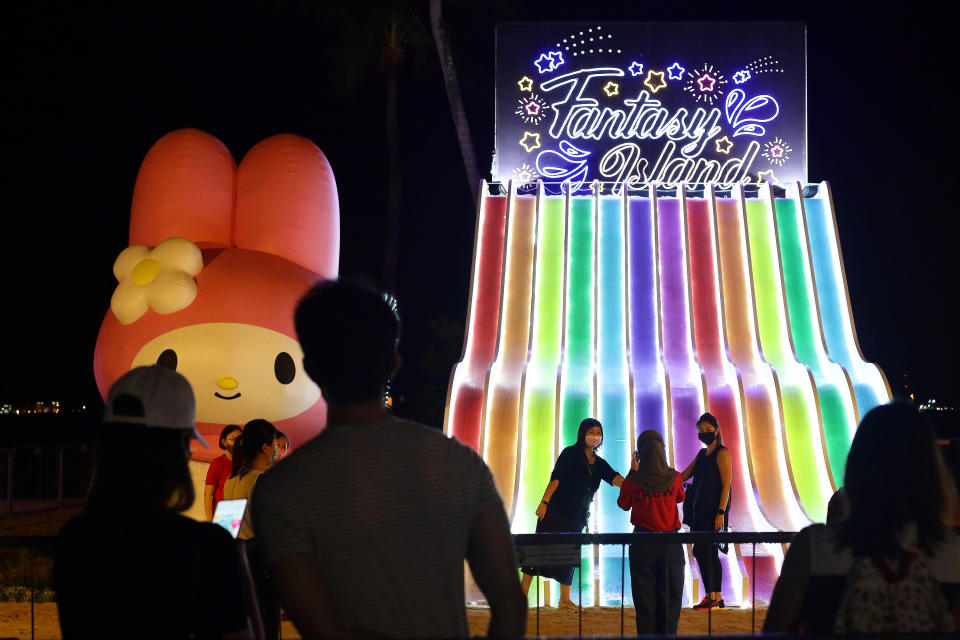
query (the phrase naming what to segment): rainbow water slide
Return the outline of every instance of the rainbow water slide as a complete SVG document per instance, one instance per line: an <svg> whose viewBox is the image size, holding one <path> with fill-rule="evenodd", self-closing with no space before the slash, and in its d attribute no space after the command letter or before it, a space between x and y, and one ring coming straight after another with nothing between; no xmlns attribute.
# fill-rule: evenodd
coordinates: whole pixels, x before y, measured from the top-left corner
<svg viewBox="0 0 960 640"><path fill-rule="evenodd" d="M591 194L553 185L485 185L477 222L470 301L463 356L452 373L444 431L479 450L489 464L517 532L534 531L537 506L559 451L574 442L581 419L596 415L605 426L602 454L621 475L626 473L637 432L650 428L662 432L672 464L683 469L699 450L694 421L706 409L718 416L734 464L730 518L733 530L794 530L824 517L826 503L837 483L856 420L866 409L890 398L883 372L862 358L853 326L829 189L825 184L790 187L776 198L769 186L721 187L714 185L611 185ZM619 604L620 548L585 549L580 589L585 603ZM605 485L594 500L591 531L630 531L628 516L615 506L617 491ZM725 561L724 597L740 602L753 564L738 547ZM777 547L761 546L754 578L760 596L768 593L783 556Z"/></svg>

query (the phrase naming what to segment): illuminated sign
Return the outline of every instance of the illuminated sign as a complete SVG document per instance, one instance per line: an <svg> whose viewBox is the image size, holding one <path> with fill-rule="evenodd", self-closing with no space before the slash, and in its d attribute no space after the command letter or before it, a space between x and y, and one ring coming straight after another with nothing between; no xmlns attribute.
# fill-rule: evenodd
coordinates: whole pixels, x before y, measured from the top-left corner
<svg viewBox="0 0 960 640"><path fill-rule="evenodd" d="M493 180L571 182L576 188L596 180L632 184L647 182L806 182L806 111L805 28L798 24L603 23L575 24L503 24L497 31L496 149L492 172Z"/></svg>

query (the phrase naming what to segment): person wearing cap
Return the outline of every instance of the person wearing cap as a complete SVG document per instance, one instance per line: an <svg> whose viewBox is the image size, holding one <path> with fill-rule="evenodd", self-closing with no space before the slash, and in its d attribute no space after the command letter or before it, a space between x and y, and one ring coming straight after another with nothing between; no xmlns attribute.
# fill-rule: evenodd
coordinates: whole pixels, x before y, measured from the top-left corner
<svg viewBox="0 0 960 640"><path fill-rule="evenodd" d="M691 531L721 531L727 528L731 494L732 460L729 451L724 445L718 421L711 413L703 413L697 421L698 439L706 445L681 473L684 482L693 476L694 480L684 504L684 523L689 525ZM714 543L694 543L692 552L697 561L704 587L705 595L701 602L695 605L693 609L710 609L725 606L721 593L722 575L722 566L719 559L718 551L727 552L727 546Z"/></svg>
<svg viewBox="0 0 960 640"><path fill-rule="evenodd" d="M155 365L135 368L117 380L110 390L98 436L95 476L85 512L67 522L58 536L53 574L60 624L64 637L213 638L253 638L247 594L249 579L230 533L215 524L197 522L180 514L193 504L195 497L188 465L191 438L208 445L195 429L195 398L187 380L175 371Z"/></svg>
<svg viewBox="0 0 960 640"><path fill-rule="evenodd" d="M211 461L206 475L204 493L204 503L206 519L211 522L215 511L217 503L223 499L223 492L224 486L231 473L233 456L233 446L242 430L240 426L235 424L225 425L221 432L218 441L219 448L225 453Z"/></svg>

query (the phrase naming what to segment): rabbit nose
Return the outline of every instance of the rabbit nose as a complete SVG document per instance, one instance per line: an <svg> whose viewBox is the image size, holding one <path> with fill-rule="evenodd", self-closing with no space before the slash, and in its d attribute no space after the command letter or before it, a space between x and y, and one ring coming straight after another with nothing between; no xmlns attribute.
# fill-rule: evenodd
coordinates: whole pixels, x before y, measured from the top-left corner
<svg viewBox="0 0 960 640"><path fill-rule="evenodd" d="M236 388L239 384L237 380L232 377L226 376L219 379L218 384L219 387L224 390L232 390Z"/></svg>

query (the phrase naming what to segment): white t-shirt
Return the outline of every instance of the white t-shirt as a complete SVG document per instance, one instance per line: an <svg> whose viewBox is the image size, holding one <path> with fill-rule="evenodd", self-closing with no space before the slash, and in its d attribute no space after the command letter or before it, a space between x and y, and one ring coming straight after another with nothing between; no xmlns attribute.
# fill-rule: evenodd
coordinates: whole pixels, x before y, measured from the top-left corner
<svg viewBox="0 0 960 640"><path fill-rule="evenodd" d="M463 566L471 522L477 513L502 503L487 465L472 449L423 425L391 417L379 422L356 425L332 425L261 477L254 492L253 505L258 540L263 544L268 564L288 555L307 552L316 554L333 593L335 604L344 624L397 637L466 637L469 633L465 611Z"/></svg>

